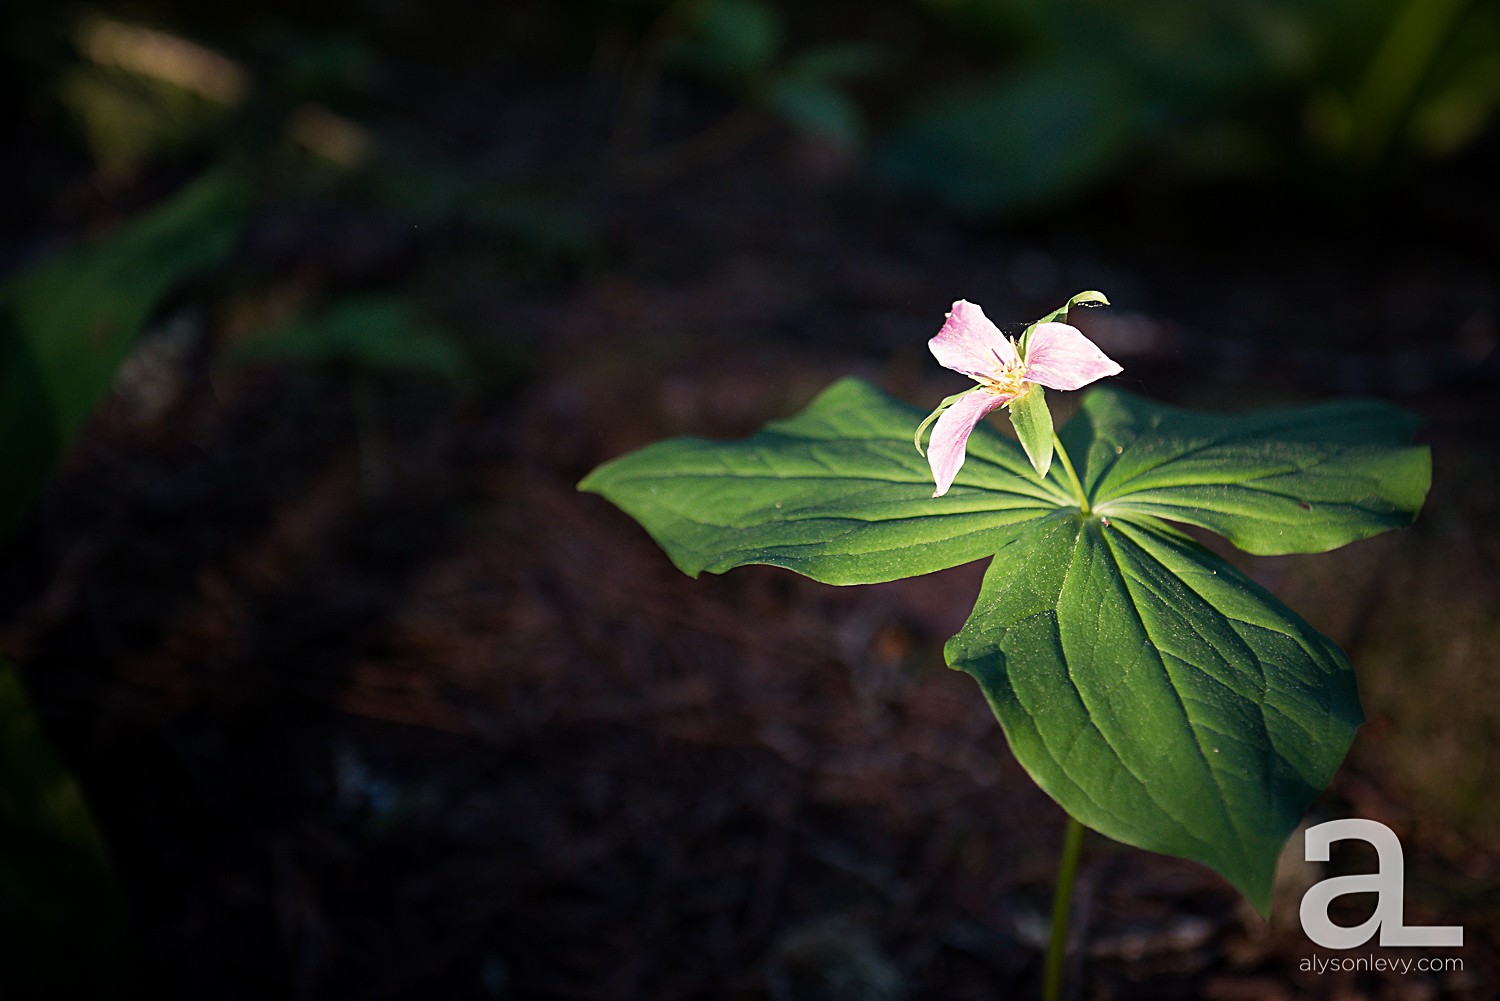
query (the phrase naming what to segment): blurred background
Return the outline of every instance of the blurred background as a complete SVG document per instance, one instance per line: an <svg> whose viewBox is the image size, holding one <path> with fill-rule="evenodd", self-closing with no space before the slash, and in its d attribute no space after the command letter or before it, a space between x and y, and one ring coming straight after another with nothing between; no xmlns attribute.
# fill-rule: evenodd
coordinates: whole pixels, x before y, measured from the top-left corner
<svg viewBox="0 0 1500 1001"><path fill-rule="evenodd" d="M1368 393L1422 413L1437 475L1418 526L1319 557L1235 560L1351 653L1370 720L1311 821L1356 815L1390 824L1406 845L1407 922L1464 925L1459 973L1311 975L1295 905L1318 871L1289 863L1269 926L1206 869L1091 840L1080 885L1075 998L1431 999L1500 997L1500 710L1490 687L1500 655L1500 358L1500 9L1479 0L908 0L815 4L775 0L279 0L251 5L104 1L0 6L0 448L0 532L0 996L177 998L982 999L1034 996L1062 817L1017 766L972 681L943 667L940 647L970 609L981 565L877 587L829 588L768 567L689 581L627 517L573 485L597 463L670 434L745 435L851 373L925 407L964 386L925 351L953 299L979 301L996 320L1029 321L1089 287L1114 301L1086 329L1125 369L1120 385L1178 405L1230 409Z"/></svg>

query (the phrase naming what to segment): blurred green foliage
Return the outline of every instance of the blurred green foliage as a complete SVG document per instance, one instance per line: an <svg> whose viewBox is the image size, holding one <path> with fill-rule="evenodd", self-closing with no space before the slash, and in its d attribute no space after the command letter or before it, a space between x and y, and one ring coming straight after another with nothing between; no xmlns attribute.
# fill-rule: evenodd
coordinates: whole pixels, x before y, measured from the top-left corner
<svg viewBox="0 0 1500 1001"><path fill-rule="evenodd" d="M495 176L393 139L373 162L345 177L341 186L348 195L403 226L436 228L458 226L463 232L465 250L499 257L513 280L523 284L545 285L580 270L598 257L598 240L589 216L577 202L534 185Z"/></svg>
<svg viewBox="0 0 1500 1001"><path fill-rule="evenodd" d="M1155 180L1232 177L1279 181L1311 171L1314 177L1369 179L1429 156L1451 153L1474 141L1500 106L1500 15L1493 6L1458 0L1232 0L1211 4L1180 0L1141 5L1097 0L925 0L928 9L948 26L954 55L974 68L917 97L881 143L880 161L892 177L963 210L991 216L1045 208L1133 169L1149 170Z"/></svg>
<svg viewBox="0 0 1500 1001"><path fill-rule="evenodd" d="M596 0L578 6L609 14L602 23L633 25L637 62L665 52L669 70L718 87L802 130L869 147L875 166L893 182L931 195L962 212L992 218L1054 209L1101 185L1145 178L1154 186L1178 181L1308 185L1319 196L1380 193L1381 186L1428 160L1462 151L1493 126L1500 103L1500 9L1470 0L1168 0L1146 5L1110 0L909 0L873 5L866 17L812 16L784 0ZM867 26L895 21L902 34Z"/></svg>
<svg viewBox="0 0 1500 1001"><path fill-rule="evenodd" d="M116 371L149 318L168 293L190 277L222 265L234 245L249 206L250 187L241 175L225 169L202 177L165 204L99 238L57 253L0 285L0 412L6 432L0 435L0 467L6 470L10 488L0 493L0 537L9 536L73 438L108 391Z"/></svg>
<svg viewBox="0 0 1500 1001"><path fill-rule="evenodd" d="M636 17L650 13L634 27L637 38L633 78L627 82L627 106L638 104L642 92L665 70L711 85L741 101L741 113L754 112L777 118L795 129L854 147L866 139L865 114L852 92L858 81L872 77L885 61L881 47L863 39L840 39L804 44L793 40L788 9L770 0L675 0L655 7L636 5Z"/></svg>
<svg viewBox="0 0 1500 1001"><path fill-rule="evenodd" d="M764 0L683 0L687 25L672 54L676 68L752 98L796 128L849 143L861 141L864 133L862 112L842 84L871 73L879 64L879 53L873 47L854 42L811 47L790 55L787 51L787 25L779 7Z"/></svg>
<svg viewBox="0 0 1500 1001"><path fill-rule="evenodd" d="M1040 65L1030 72L933 97L884 140L880 164L898 182L931 193L955 208L985 216L1049 204L1078 192L1108 174L1130 152L1140 128L1138 103L1131 80L1104 66Z"/></svg>
<svg viewBox="0 0 1500 1001"><path fill-rule="evenodd" d="M808 49L786 60L770 89L770 104L784 121L806 133L831 138L853 146L866 138L865 116L850 90L853 85L876 74L884 60L880 49L872 44L852 42L843 44L830 44Z"/></svg>
<svg viewBox="0 0 1500 1001"><path fill-rule="evenodd" d="M1372 191L1416 164L1464 150L1493 126L1500 103L1500 9L1470 0L1168 0L1147 5L1098 0L892 0L856 7L807 9L783 0L566 0L508 6L483 18L449 24L447 45L469 65L561 64L614 68L621 93L613 144L599 136L600 152L677 154L681 137L654 134L662 77L698 82L730 98L725 120L682 160L691 164L730 148L747 134L747 111L870 153L873 166L894 182L926 193L962 211L992 217L1049 210L1104 184L1211 180L1319 185L1317 192ZM237 15L220 35L244 40L231 56L191 39L213 17L166 0L148 6L160 29L88 15L75 22L75 58L52 75L53 100L66 109L99 164L127 171L214 137L286 123L307 102L333 107L386 146L392 137L364 113L380 114L380 81L399 39L418 21L428 58L444 29L410 2L355 2L342 22L327 8L299 15L287 4L256 18ZM167 71L151 71L141 49L168 53ZM460 164L453 172L473 184L474 164ZM400 175L399 158L377 167ZM410 199L426 185L405 185Z"/></svg>
<svg viewBox="0 0 1500 1001"><path fill-rule="evenodd" d="M110 389L117 368L154 312L186 280L222 264L233 246L249 206L249 187L240 175L221 170L198 179L166 203L98 238L55 254L0 285L0 467L6 470L9 488L0 493L0 539L11 535L70 443ZM30 709L18 675L8 663L0 661L0 984L6 996L120 996L128 991L123 911L106 853L74 780L53 752Z"/></svg>
<svg viewBox="0 0 1500 1001"><path fill-rule="evenodd" d="M416 373L459 386L472 376L473 366L460 344L450 333L422 323L411 300L396 296L354 297L336 302L320 314L295 319L270 329L232 350L227 360L238 363L264 361L341 365L373 373Z"/></svg>
<svg viewBox="0 0 1500 1001"><path fill-rule="evenodd" d="M118 887L103 842L77 786L38 726L13 665L0 659L0 996L17 998L70 996L76 998L120 997L129 993L124 916Z"/></svg>
<svg viewBox="0 0 1500 1001"><path fill-rule="evenodd" d="M675 56L682 66L731 86L747 87L755 83L772 69L784 45L786 30L780 11L772 4L759 0L685 0L670 10L663 16L680 15L687 22Z"/></svg>
<svg viewBox="0 0 1500 1001"><path fill-rule="evenodd" d="M1203 181L1311 185L1315 194L1368 194L1426 160L1459 152L1493 126L1500 103L1500 9L1468 0L1172 0L1145 5L1109 0L919 0L875 5L870 17L820 20L781 0L683 0L598 3L582 5L636 25L636 52L645 59L664 49L671 69L736 95L800 129L871 147L875 165L893 182L928 194L963 212L992 218L1052 209L1098 186L1149 177L1151 184ZM881 15L905 27L903 35L869 28Z"/></svg>

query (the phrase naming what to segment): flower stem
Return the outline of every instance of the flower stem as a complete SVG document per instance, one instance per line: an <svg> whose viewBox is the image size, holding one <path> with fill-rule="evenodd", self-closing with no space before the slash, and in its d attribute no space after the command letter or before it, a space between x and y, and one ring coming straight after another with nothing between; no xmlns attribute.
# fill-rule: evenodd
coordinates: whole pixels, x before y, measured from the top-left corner
<svg viewBox="0 0 1500 1001"><path fill-rule="evenodd" d="M1063 978L1067 949L1070 912L1074 885L1078 871L1084 837L1084 826L1069 814L1052 910L1050 940L1045 962L1044 975L1043 1001L1061 1001Z"/></svg>
<svg viewBox="0 0 1500 1001"><path fill-rule="evenodd" d="M1086 494L1064 447L1059 437L1054 431L1053 440L1054 449L1065 471L1079 502L1081 511L1085 515L1089 515L1092 511Z"/></svg>

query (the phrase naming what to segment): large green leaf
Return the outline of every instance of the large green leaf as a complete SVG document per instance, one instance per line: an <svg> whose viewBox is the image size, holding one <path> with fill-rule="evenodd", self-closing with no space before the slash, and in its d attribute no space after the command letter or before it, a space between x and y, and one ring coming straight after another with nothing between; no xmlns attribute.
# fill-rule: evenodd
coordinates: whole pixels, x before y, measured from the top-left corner
<svg viewBox="0 0 1500 1001"><path fill-rule="evenodd" d="M1080 417L1069 424L1063 439L1071 454L1085 455L1083 480L1095 510L1108 516L1153 515L1214 530L1245 551L1261 555L1324 551L1412 522L1430 486L1430 456L1426 447L1406 445L1418 423L1414 417L1392 406L1372 400L1356 400L1232 415L1208 415L1165 406L1114 390L1101 389L1087 395Z"/></svg>
<svg viewBox="0 0 1500 1001"><path fill-rule="evenodd" d="M949 663L974 675L1000 721L1017 758L1043 789L1080 822L1119 841L1205 863L1229 878L1263 913L1268 908L1275 858L1304 810L1332 778L1361 720L1353 673L1339 649L1235 569L1157 522L1084 517L1075 510L1046 517L994 558L970 620L944 649Z"/></svg>
<svg viewBox="0 0 1500 1001"><path fill-rule="evenodd" d="M599 467L580 484L580 489L601 494L642 523L680 569L694 576L754 563L787 567L828 584L879 583L941 569L989 556L1014 528L1067 504L1067 495L1056 483L1037 481L1016 445L981 427L971 438L963 477L974 488L933 499L929 464L913 449L912 430L925 415L852 378L831 386L799 416L772 424L744 442L717 442L687 437L658 443Z"/></svg>
<svg viewBox="0 0 1500 1001"><path fill-rule="evenodd" d="M1415 422L1396 409L1373 402L1347 402L1243 416L1202 416L1098 388L1060 435L1077 465L1085 497L1070 492L1057 470L1038 478L1018 444L981 425L969 439L969 457L949 494L932 500L928 467L909 442L924 413L850 379L830 388L799 415L738 443L677 438L602 465L580 487L603 494L642 523L682 569L694 575L755 562L783 566L831 583L867 583L922 573L993 555L978 602L965 626L946 648L947 661L977 678L1020 762L1069 813L1094 829L1132 845L1201 861L1225 875L1264 913L1281 844L1342 760L1361 718L1352 669L1334 645L1230 565L1161 519L1210 527L1257 553L1323 550L1410 522L1425 497L1430 462L1426 448L1406 444Z"/></svg>

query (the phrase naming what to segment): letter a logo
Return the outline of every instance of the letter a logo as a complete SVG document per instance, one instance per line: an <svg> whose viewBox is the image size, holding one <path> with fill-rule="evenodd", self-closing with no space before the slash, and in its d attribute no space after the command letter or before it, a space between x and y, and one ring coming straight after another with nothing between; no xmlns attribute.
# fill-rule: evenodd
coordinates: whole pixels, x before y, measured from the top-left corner
<svg viewBox="0 0 1500 1001"><path fill-rule="evenodd" d="M1308 828L1305 837L1305 860L1328 862L1330 844L1336 840L1361 839L1372 845L1378 854L1378 872L1332 877L1313 885L1302 898L1299 915L1305 932L1316 945L1331 949L1349 949L1365 944L1379 928L1381 946L1460 946L1464 943L1462 926L1406 926L1403 922L1404 900L1404 855L1398 838L1388 826L1366 819L1339 819ZM1353 928L1335 924L1328 916L1328 905L1335 897L1360 892L1376 892L1378 900L1372 917Z"/></svg>

